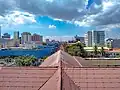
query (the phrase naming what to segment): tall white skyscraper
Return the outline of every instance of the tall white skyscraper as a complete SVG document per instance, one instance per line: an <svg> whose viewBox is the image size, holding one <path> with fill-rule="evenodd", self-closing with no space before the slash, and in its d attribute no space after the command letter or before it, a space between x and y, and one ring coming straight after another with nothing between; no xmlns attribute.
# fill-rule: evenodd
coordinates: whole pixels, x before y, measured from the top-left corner
<svg viewBox="0 0 120 90"><path fill-rule="evenodd" d="M92 31L88 31L86 35L85 33L85 42L86 46L87 46L91 47L92 45Z"/></svg>

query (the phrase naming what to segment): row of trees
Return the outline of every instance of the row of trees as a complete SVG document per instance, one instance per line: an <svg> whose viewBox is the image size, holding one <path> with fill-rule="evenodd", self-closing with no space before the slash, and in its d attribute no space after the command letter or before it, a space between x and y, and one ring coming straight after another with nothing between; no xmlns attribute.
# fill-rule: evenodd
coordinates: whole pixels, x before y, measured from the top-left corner
<svg viewBox="0 0 120 90"><path fill-rule="evenodd" d="M71 45L67 45L67 43L62 46L64 46L64 50L68 53L72 55L72 56L76 56L87 57L88 55L87 51L84 50L84 44L80 43L78 43ZM99 53L100 54L103 56L105 56L105 52L103 47L102 46L100 51L99 51L97 46L95 44L94 48L94 52L93 50L94 55L92 56L97 57Z"/></svg>
<svg viewBox="0 0 120 90"><path fill-rule="evenodd" d="M100 54L103 56L105 56L104 46L103 48L102 46L100 51L99 51L97 46L95 44L94 49L94 53L96 57L99 53Z"/></svg>
<svg viewBox="0 0 120 90"><path fill-rule="evenodd" d="M73 56L79 56L84 57L88 54L87 53L84 49L84 45L81 43L75 43L77 44L69 45L65 45L67 46L63 45L65 46L65 50L64 48L65 51Z"/></svg>

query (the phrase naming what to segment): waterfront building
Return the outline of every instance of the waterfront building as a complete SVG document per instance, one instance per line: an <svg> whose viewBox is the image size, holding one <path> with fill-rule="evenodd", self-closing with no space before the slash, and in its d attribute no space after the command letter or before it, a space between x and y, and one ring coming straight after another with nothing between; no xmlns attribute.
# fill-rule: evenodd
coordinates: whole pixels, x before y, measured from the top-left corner
<svg viewBox="0 0 120 90"><path fill-rule="evenodd" d="M6 43L4 44L6 48L15 47L19 47L20 42L18 38L18 40L11 39L11 40L6 41Z"/></svg>
<svg viewBox="0 0 120 90"><path fill-rule="evenodd" d="M29 43L24 44L24 49L30 49L37 48L37 44L33 42Z"/></svg>
<svg viewBox="0 0 120 90"><path fill-rule="evenodd" d="M10 39L10 34L6 33L4 33L2 37L4 39Z"/></svg>
<svg viewBox="0 0 120 90"><path fill-rule="evenodd" d="M14 39L17 40L19 39L19 31L15 31L14 34Z"/></svg>
<svg viewBox="0 0 120 90"><path fill-rule="evenodd" d="M32 41L31 38L31 33L29 32L23 32L21 35L21 40L22 44L28 43Z"/></svg>
<svg viewBox="0 0 120 90"><path fill-rule="evenodd" d="M40 42L42 43L43 41L43 36L41 36L37 34L33 34L31 39L33 40L31 41Z"/></svg>

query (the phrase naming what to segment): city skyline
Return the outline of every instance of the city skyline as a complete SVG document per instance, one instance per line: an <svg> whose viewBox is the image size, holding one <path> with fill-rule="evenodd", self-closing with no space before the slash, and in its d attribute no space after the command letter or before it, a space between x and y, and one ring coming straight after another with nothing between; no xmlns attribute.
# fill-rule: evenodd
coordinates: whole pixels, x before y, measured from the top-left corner
<svg viewBox="0 0 120 90"><path fill-rule="evenodd" d="M106 37L109 38L120 38L120 32L119 28L120 24L120 20L116 18L119 14L120 13L116 11L119 11L120 1L118 0L74 0L76 1L68 0L65 1L63 0L58 1L54 0L40 0L42 1L36 0L26 0L24 3L24 0L11 0L8 2L5 1L7 0L2 0L0 1L0 5L4 9L0 10L0 23L2 26L2 34L6 32L10 33L12 36L12 32L19 30L21 34L21 32L28 32L40 34L43 36L48 37L56 37L60 39L61 38L68 37L68 39L71 38L76 35L84 36L84 35L87 31L94 30L102 30L106 31ZM41 6L42 8L39 7Z"/></svg>
<svg viewBox="0 0 120 90"><path fill-rule="evenodd" d="M71 41L76 40L77 36L79 40L79 37L82 41L83 37L85 42L86 34L88 32L84 33L84 36L77 35L75 36L70 36L72 37L68 36L62 36L64 37L58 36L43 36L40 34L28 32L22 32L20 33L19 31L15 31L11 33L13 34L12 35L8 33L5 33L1 35L1 38L6 39L15 39L16 40L22 37L24 33L25 34L30 34L31 38L33 37L35 36L33 35L42 37L45 42L47 38L48 39L51 41L53 40L58 41L70 41L73 40ZM93 32L93 30L91 31L87 31L89 32ZM99 32L99 31L94 30L94 31ZM59 39L56 38L60 37L59 38ZM101 32L101 31L100 30L100 32ZM104 33L105 33L105 32L104 31ZM37 37L37 39L38 39L38 38ZM105 41L105 38L104 39ZM107 39L107 38L106 37L106 39ZM32 40L33 39L31 39L31 40Z"/></svg>
<svg viewBox="0 0 120 90"><path fill-rule="evenodd" d="M92 32L92 31L100 31L101 32L101 31L104 31L105 34L105 40L109 39L109 38L112 38L112 39L120 39L119 37L118 38L113 37L113 38L112 37L106 37L107 36L106 31L103 30L90 30L86 32L81 36L79 34L77 34L73 36L68 36L66 35L66 36L44 36L39 33L33 32L33 33L29 32L29 31L24 31L20 33L20 31L16 30L16 31L11 32L11 33L7 32L1 34L1 38L3 38L4 36L5 35L8 34L7 36L4 37L9 37L9 39L14 39L14 38L17 38L22 36L22 33L30 33L32 36L35 34L42 36L44 41L45 41L46 39L49 39L51 42L52 40L56 40L56 41L69 41L69 40L75 40L75 37L78 36L78 37L83 37L86 38L86 34L87 32ZM15 33L19 35L15 35ZM1 32L2 32L2 29ZM8 35L10 35L8 36ZM90 38L90 37L89 37Z"/></svg>

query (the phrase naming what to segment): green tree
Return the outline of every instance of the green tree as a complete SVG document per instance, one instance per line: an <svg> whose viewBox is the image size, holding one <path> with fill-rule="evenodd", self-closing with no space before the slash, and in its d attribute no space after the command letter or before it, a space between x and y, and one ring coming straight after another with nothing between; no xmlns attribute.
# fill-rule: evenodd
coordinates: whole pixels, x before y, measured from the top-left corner
<svg viewBox="0 0 120 90"><path fill-rule="evenodd" d="M82 43L75 43L77 44L70 45L66 47L66 51L73 56L78 56L85 57L86 55L86 51L84 49L84 45L83 47Z"/></svg>
<svg viewBox="0 0 120 90"><path fill-rule="evenodd" d="M84 57L86 53L85 52L84 47L82 43L77 43L78 50L79 50L77 54L79 55L77 56L81 56Z"/></svg>
<svg viewBox="0 0 120 90"><path fill-rule="evenodd" d="M108 48L112 48L112 46L111 42L108 42L107 45Z"/></svg>
<svg viewBox="0 0 120 90"><path fill-rule="evenodd" d="M106 56L105 55L104 47L101 47L101 52L102 56Z"/></svg>
<svg viewBox="0 0 120 90"><path fill-rule="evenodd" d="M98 52L98 48L96 44L94 47L94 53L97 57Z"/></svg>
<svg viewBox="0 0 120 90"><path fill-rule="evenodd" d="M46 45L48 44L44 42L41 44Z"/></svg>
<svg viewBox="0 0 120 90"><path fill-rule="evenodd" d="M66 53L68 53L72 55L73 56L75 56L75 47L72 45L68 46L64 49L68 52Z"/></svg>
<svg viewBox="0 0 120 90"><path fill-rule="evenodd" d="M33 64L36 60L36 58L32 56L31 57L25 56L18 56L20 57L16 57L15 60L17 66L28 66L32 65L32 62Z"/></svg>
<svg viewBox="0 0 120 90"><path fill-rule="evenodd" d="M42 59L44 60L47 59L48 56L44 56Z"/></svg>

